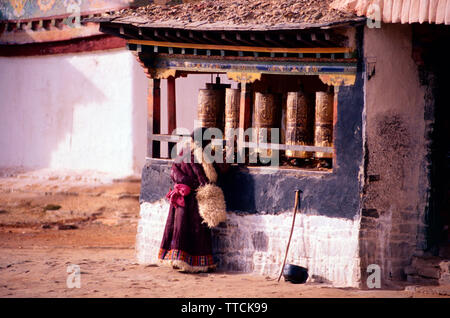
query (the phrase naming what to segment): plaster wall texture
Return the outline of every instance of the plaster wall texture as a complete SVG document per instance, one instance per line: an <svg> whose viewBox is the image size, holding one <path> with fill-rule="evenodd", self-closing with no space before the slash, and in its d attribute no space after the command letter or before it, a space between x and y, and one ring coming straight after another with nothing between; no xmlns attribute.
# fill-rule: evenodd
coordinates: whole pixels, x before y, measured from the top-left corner
<svg viewBox="0 0 450 318"><path fill-rule="evenodd" d="M0 167L23 167L28 169L47 168L54 170L65 169L98 171L123 176L139 173L145 162L147 78L131 53L122 49L90 53L27 57L0 57Z"/></svg>
<svg viewBox="0 0 450 318"><path fill-rule="evenodd" d="M359 221L322 216L297 214L294 231L288 255L287 262L308 268L311 281L328 283L335 286L350 287L359 287L360 276L358 245ZM244 272L258 274L276 278L281 268L292 223L293 212L287 212L278 214L244 214L233 212L228 212L228 220L213 230L213 251L219 269L234 272ZM139 263L144 264L157 264L157 258L167 216L170 207L165 198L152 203L144 201L141 205L136 244L136 256Z"/></svg>
<svg viewBox="0 0 450 318"><path fill-rule="evenodd" d="M403 267L409 264L412 256L421 246L425 240L424 233L424 214L426 209L428 185L427 170L427 148L428 142L426 138L428 123L424 120L425 89L420 83L417 67L412 58L412 33L410 25L382 24L380 29L365 28L364 41L364 49L368 75L375 66L374 76L369 79L366 76L365 91L366 119L365 131L366 141L366 175L361 224L360 244L362 271L370 264L374 263L381 266L384 280L399 279L403 276Z"/></svg>

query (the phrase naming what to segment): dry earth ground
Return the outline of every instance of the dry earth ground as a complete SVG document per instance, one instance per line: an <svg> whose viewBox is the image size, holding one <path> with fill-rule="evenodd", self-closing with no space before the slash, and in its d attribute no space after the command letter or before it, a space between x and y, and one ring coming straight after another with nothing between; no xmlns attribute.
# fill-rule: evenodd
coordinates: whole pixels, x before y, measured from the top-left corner
<svg viewBox="0 0 450 318"><path fill-rule="evenodd" d="M283 281L279 283L261 276L220 272L200 274L187 274L174 271L170 268L140 265L136 263L134 246L139 209L139 179L114 180L95 176L54 174L47 171L23 173L3 173L0 177L0 297L223 297L227 298L292 297L296 298L317 297L449 297L450 293L448 286L434 287L419 287L399 285L399 290L366 290L333 288L323 284L311 284L295 285ZM80 288L67 288L68 268L72 263L80 266Z"/></svg>

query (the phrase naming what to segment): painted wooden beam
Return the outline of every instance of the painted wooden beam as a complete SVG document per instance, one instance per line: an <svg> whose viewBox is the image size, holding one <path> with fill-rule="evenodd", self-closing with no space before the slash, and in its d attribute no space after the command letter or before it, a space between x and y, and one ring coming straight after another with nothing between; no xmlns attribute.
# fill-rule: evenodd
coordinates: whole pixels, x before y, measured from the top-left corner
<svg viewBox="0 0 450 318"><path fill-rule="evenodd" d="M297 75L350 75L354 77L356 73L356 61L352 60L348 62L343 61L342 63L331 62L325 63L308 61L303 63L295 61L261 61L255 60L254 55L250 58L246 57L235 57L231 60L213 56L209 57L203 56L198 58L193 56L188 58L184 57L162 56L158 56L148 61L148 67L155 69L168 70L174 70L192 72L221 73L245 73Z"/></svg>
<svg viewBox="0 0 450 318"><path fill-rule="evenodd" d="M163 42L158 41L142 40L129 40L128 42L132 44L138 44L152 46L170 47L177 48L184 48L199 49L208 50L206 49L215 50L227 50L231 51L254 52L279 53L348 53L353 52L351 48L340 47L328 48L292 48L270 47L254 47L250 46L228 45L203 44L189 43Z"/></svg>
<svg viewBox="0 0 450 318"><path fill-rule="evenodd" d="M38 56L58 54L65 54L83 52L88 52L121 48L125 48L126 42L124 39L108 35L100 35L96 37L87 39L85 38L78 38L66 41L51 42L20 44L0 45L0 56Z"/></svg>

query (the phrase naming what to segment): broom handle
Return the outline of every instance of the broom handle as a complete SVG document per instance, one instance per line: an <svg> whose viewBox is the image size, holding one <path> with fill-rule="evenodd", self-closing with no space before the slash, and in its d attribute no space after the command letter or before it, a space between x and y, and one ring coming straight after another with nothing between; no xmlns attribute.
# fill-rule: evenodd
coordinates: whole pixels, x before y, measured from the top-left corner
<svg viewBox="0 0 450 318"><path fill-rule="evenodd" d="M280 281L284 268L287 257L290 244L294 228L296 215L298 203L299 201L299 195L301 191L300 190L296 190L295 192L296 194L295 199L295 203L293 219L291 230L288 242L286 249L285 255L282 267L278 278L278 282Z"/></svg>

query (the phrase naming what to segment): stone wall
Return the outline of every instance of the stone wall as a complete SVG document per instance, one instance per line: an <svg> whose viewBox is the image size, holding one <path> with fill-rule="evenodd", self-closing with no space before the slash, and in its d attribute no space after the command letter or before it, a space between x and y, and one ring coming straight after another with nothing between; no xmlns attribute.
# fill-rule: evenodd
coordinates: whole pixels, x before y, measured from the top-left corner
<svg viewBox="0 0 450 318"><path fill-rule="evenodd" d="M410 25L383 24L380 29L365 29L364 42L364 49L367 66L367 73L372 76L366 78L365 89L366 93L365 136L365 184L364 188L360 238L361 266L363 282L366 274L365 270L369 264L377 264L381 266L384 286L391 280L404 279L403 268L410 264L413 254L418 250L422 249L425 242L425 226L424 217L426 208L428 187L427 152L428 142L426 138L429 122L424 119L425 89L420 83L417 66L412 58L412 34Z"/></svg>
<svg viewBox="0 0 450 318"><path fill-rule="evenodd" d="M297 214L296 221L288 256L287 263L297 264L308 268L311 281L328 283L336 286L357 287L359 283L359 271L358 240L359 222L353 220L313 215ZM233 212L229 212L227 222L222 224L213 230L213 247L215 258L219 269L231 272L242 272L253 273L276 278L280 272L291 227L293 214L287 211L280 214L245 214ZM138 228L136 251L138 262L144 264L152 264L157 263L157 256L169 208L165 199L151 203L145 202L141 204L141 213Z"/></svg>

